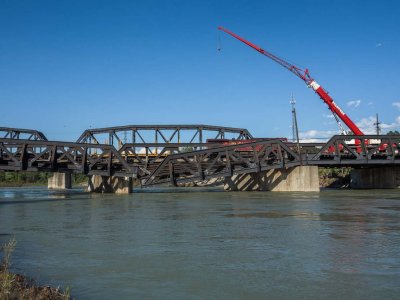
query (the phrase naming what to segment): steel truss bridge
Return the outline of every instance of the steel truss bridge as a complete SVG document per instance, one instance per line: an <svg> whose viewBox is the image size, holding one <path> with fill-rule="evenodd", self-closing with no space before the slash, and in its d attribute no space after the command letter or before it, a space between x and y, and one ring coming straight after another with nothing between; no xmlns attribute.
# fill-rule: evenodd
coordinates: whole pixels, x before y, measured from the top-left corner
<svg viewBox="0 0 400 300"><path fill-rule="evenodd" d="M37 140L42 140L46 141L47 139L43 133L39 131L35 130L28 129L12 128L4 127L0 127L0 138L18 139Z"/></svg>
<svg viewBox="0 0 400 300"><path fill-rule="evenodd" d="M224 139L227 127L183 125L174 127L170 126L133 126L115 127L85 131L78 140L80 142L65 142L47 141L43 134L43 139L22 139L20 135L9 135L5 138L0 138L0 171L40 171L65 172L107 176L131 177L141 179L143 185L151 185L165 183L175 184L193 181L199 181L228 176L306 165L319 165L328 167L341 166L363 167L368 166L400 166L400 135L379 135L351 136L336 135L325 143L303 143L297 144L278 139L253 139L247 130L230 128L229 134L236 134L235 141L220 143L218 139ZM138 137L139 128L149 131L157 142L135 142L121 143L119 133L126 129ZM95 134L106 132L118 141L119 149L112 144L102 144L94 142ZM173 140L179 131L190 130L198 132L183 142ZM209 130L216 134L210 143L195 141L196 137ZM166 128L172 132L167 138L165 132ZM373 139L378 142L372 144Z"/></svg>
<svg viewBox="0 0 400 300"><path fill-rule="evenodd" d="M247 129L204 125L130 125L126 126L112 127L85 130L78 139L76 143L87 143L100 144L102 140L103 143L113 145L119 148L124 144L129 143L186 143L202 143L209 139L234 139L238 140L249 139L253 137Z"/></svg>

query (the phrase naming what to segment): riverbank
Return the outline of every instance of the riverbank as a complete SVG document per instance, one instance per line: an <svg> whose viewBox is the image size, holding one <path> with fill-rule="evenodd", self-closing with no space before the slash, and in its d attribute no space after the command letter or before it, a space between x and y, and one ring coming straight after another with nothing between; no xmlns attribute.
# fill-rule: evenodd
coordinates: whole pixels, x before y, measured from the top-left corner
<svg viewBox="0 0 400 300"><path fill-rule="evenodd" d="M54 300L66 300L71 299L69 288L63 291L58 288L54 288L49 286L43 286L39 285L32 279L20 274L15 274L9 271L10 265L11 255L16 245L16 241L14 239L3 245L1 253L3 256L0 266L0 299L18 299L35 300L39 299Z"/></svg>
<svg viewBox="0 0 400 300"><path fill-rule="evenodd" d="M40 286L35 283L32 279L29 279L22 275L18 274L7 273L0 269L0 299L19 299L36 300L40 299L53 300L62 300L71 299L68 291L63 292L58 289L47 286ZM3 284L8 285L6 290L3 288Z"/></svg>

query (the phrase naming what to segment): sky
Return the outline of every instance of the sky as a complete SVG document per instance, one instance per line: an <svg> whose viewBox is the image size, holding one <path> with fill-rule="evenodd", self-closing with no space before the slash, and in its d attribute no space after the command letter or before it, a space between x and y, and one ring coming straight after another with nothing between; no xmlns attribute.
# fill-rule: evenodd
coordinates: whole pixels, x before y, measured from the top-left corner
<svg viewBox="0 0 400 300"><path fill-rule="evenodd" d="M53 140L76 140L85 129L134 124L204 124L246 128L256 137L291 137L291 94L295 96L299 128L302 139L326 138L338 132L338 127L323 101L298 78L279 65L217 29L223 26L267 50L300 66L309 68L311 74L330 94L338 105L367 133L374 133L375 114L378 113L383 131L400 130L400 18L400 1L287 0L279 1L199 1L155 1L100 1L46 1L0 0L0 126L37 129Z"/></svg>

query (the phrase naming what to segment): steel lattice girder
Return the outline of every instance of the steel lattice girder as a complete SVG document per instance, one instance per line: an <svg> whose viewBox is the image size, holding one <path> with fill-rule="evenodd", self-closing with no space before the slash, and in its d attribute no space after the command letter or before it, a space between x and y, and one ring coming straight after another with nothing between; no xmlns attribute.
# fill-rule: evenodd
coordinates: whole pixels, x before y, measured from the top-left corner
<svg viewBox="0 0 400 300"><path fill-rule="evenodd" d="M40 140L47 141L47 139L43 133L39 131L30 129L13 128L5 127L0 127L0 138L11 139L19 139L36 140Z"/></svg>
<svg viewBox="0 0 400 300"><path fill-rule="evenodd" d="M279 140L269 140L232 145L208 149L185 153L170 155L157 167L151 175L145 178L145 185L169 182L174 184L180 182L205 180L218 177L231 176L235 174L258 172L270 169L288 167L294 166L300 163L299 155L284 143Z"/></svg>
<svg viewBox="0 0 400 300"><path fill-rule="evenodd" d="M81 173L89 175L120 176L125 176L136 177L137 171L135 168L130 166L113 146L107 145L81 144L77 143L61 142L36 141L5 139L0 139L0 170L11 171L42 171L65 172Z"/></svg>
<svg viewBox="0 0 400 300"><path fill-rule="evenodd" d="M230 176L234 174L252 173L266 170L304 165L345 166L351 166L400 165L400 135L388 136L366 135L368 136L334 136L326 143L303 143L299 145L300 156L296 144L283 142L278 140L262 141L241 144L208 149L186 153L176 154L168 156L149 176L145 176L144 185L148 185L169 182L174 185L179 182L198 181L219 177ZM374 139L377 144L371 144Z"/></svg>
<svg viewBox="0 0 400 300"><path fill-rule="evenodd" d="M365 136L333 136L327 143L302 143L298 145L278 140L265 140L229 145L206 143L146 143L126 144L118 151L111 145L8 139L0 139L0 171L57 171L81 173L89 175L120 176L138 177L143 179L145 185L167 182L171 183L202 180L245 173L250 173L302 165L344 166L363 167L384 165L389 166L400 166L400 135L380 136L369 135Z"/></svg>
<svg viewBox="0 0 400 300"><path fill-rule="evenodd" d="M190 152L198 150L218 147L222 144L212 143L167 143L169 144L161 143L138 143L134 144L128 143L130 144L124 144L118 151L121 155L128 163L130 165L137 167L140 176L149 175L166 157L170 155Z"/></svg>
<svg viewBox="0 0 400 300"><path fill-rule="evenodd" d="M207 138L218 139L225 139L229 134L231 138L238 140L252 139L252 136L247 129L204 125L128 125L126 126L113 127L94 129L89 129L84 131L77 141L81 143L92 143L99 144L100 136L104 138L106 144L110 144L119 147L129 141L129 143L205 143Z"/></svg>
<svg viewBox="0 0 400 300"><path fill-rule="evenodd" d="M396 165L400 163L400 135L367 135L361 136L337 135L332 137L329 141L325 143L317 153L312 154L306 153L304 160L313 165L340 165L344 166L365 165Z"/></svg>

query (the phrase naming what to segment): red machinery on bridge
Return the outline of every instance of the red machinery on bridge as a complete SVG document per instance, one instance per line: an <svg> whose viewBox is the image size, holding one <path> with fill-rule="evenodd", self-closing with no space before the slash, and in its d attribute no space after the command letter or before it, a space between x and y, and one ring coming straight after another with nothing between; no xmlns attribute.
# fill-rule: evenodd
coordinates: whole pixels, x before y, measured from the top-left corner
<svg viewBox="0 0 400 300"><path fill-rule="evenodd" d="M328 92L321 86L311 77L307 68L304 70L268 52L256 45L246 40L234 33L220 26L218 29L223 31L264 55L281 65L290 71L305 82L307 86L312 88L328 106L331 111L332 112L342 131L345 132L339 120L339 119L343 121L350 130L356 135L365 135L355 124L344 112L333 100L328 94Z"/></svg>

